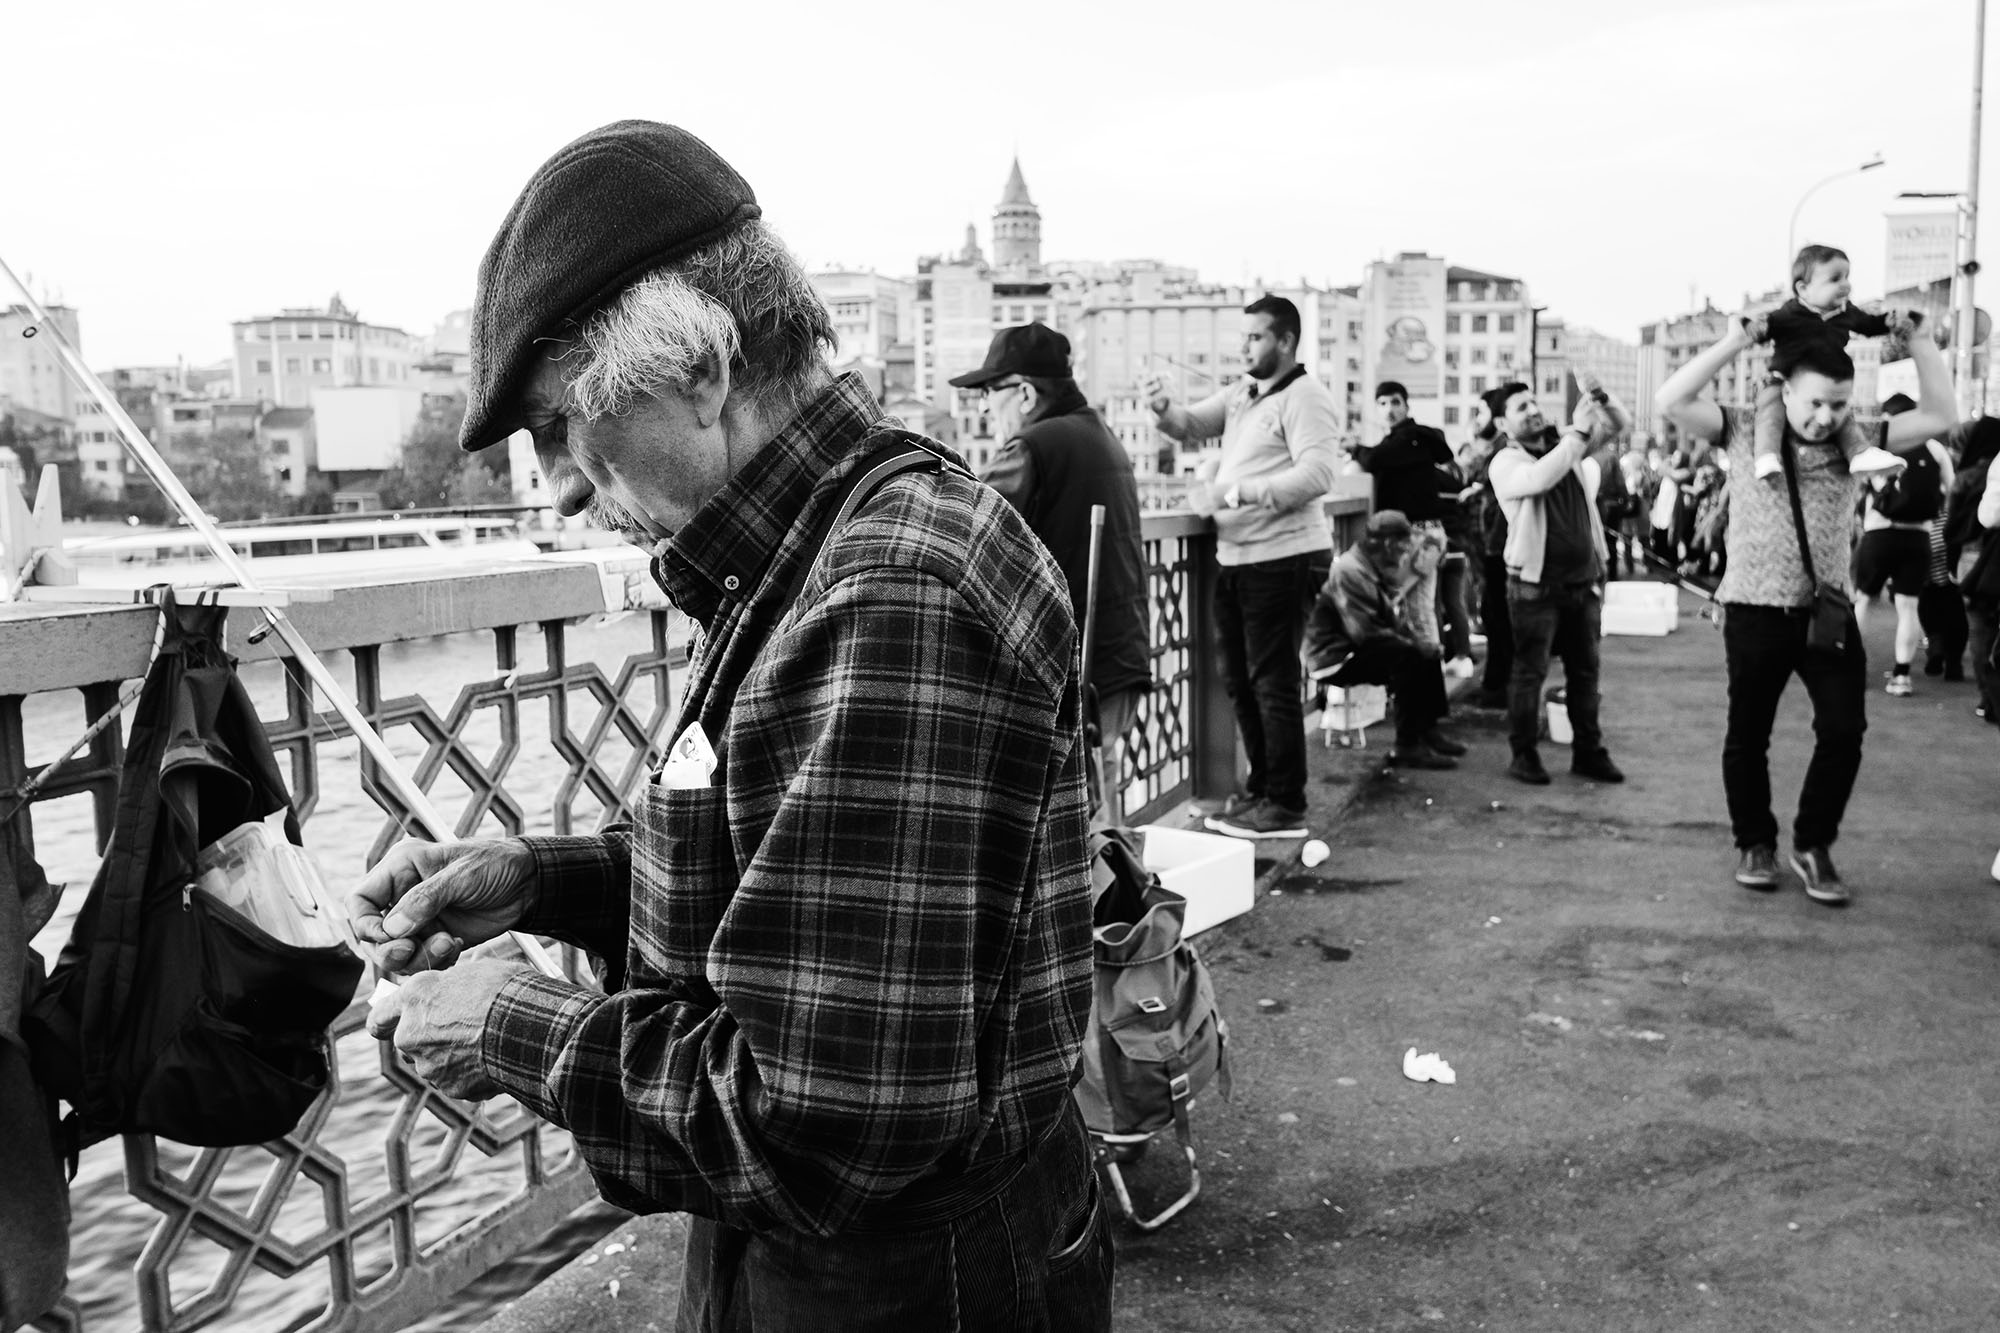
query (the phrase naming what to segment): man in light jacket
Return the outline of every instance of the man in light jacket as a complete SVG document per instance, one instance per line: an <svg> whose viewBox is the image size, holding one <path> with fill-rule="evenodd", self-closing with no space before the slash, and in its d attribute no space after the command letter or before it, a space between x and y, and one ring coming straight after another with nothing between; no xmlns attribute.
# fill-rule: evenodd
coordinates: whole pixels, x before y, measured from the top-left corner
<svg viewBox="0 0 2000 1333"><path fill-rule="evenodd" d="M1339 420L1330 391L1297 362L1301 329L1299 311L1287 298L1267 295L1244 308L1245 378L1186 408L1175 405L1154 376L1140 386L1161 432L1187 443L1222 437L1221 453L1204 464L1190 498L1197 512L1214 516L1219 566L1214 602L1228 687L1249 764L1244 790L1207 823L1214 830L1243 838L1306 836L1306 758L1299 656L1308 609L1332 562L1332 538L1321 503L1334 478Z"/></svg>
<svg viewBox="0 0 2000 1333"><path fill-rule="evenodd" d="M1510 777L1541 786L1551 781L1537 751L1542 691L1552 654L1564 664L1568 714L1573 732L1572 773L1601 782L1624 781L1603 743L1599 720L1599 636L1607 548L1595 501L1599 478L1597 464L1588 456L1597 433L1607 437L1618 428L1616 407L1587 399L1579 405L1577 422L1561 432L1546 424L1531 388L1515 384L1502 409L1501 424L1510 441L1492 460L1488 477L1509 524L1506 544L1507 600L1514 641L1514 663L1509 685Z"/></svg>

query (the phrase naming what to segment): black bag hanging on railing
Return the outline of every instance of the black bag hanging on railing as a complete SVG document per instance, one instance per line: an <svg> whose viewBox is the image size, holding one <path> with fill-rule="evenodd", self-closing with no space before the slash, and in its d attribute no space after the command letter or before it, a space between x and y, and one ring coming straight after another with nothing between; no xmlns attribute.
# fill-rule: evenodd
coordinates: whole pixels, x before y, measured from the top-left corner
<svg viewBox="0 0 2000 1333"><path fill-rule="evenodd" d="M276 1139L292 1129L327 1084L326 1030L356 994L364 963L345 946L303 947L281 941L195 886L198 852L240 826L283 811L285 838L297 846L301 833L262 725L222 646L223 609L175 606L170 593L162 596L164 633L133 716L109 847L56 967L24 1025L41 1082L73 1107L64 1124L68 1153L118 1133L150 1133L197 1147L245 1145Z"/></svg>

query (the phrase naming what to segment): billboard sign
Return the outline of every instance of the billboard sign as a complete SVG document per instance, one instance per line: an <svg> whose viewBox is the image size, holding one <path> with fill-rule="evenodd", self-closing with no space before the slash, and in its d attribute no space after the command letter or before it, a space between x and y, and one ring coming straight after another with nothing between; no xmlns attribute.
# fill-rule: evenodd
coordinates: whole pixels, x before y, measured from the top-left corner
<svg viewBox="0 0 2000 1333"><path fill-rule="evenodd" d="M1887 261L1884 286L1889 291L1949 280L1956 266L1958 216L1955 208L1950 210L1891 215L1887 217Z"/></svg>
<svg viewBox="0 0 2000 1333"><path fill-rule="evenodd" d="M1365 429L1370 439L1378 438L1384 427L1374 406L1374 386L1384 380L1401 382L1408 390L1413 417L1430 425L1442 424L1442 391L1447 264L1440 258L1412 257L1370 265L1364 326L1366 383L1362 388Z"/></svg>

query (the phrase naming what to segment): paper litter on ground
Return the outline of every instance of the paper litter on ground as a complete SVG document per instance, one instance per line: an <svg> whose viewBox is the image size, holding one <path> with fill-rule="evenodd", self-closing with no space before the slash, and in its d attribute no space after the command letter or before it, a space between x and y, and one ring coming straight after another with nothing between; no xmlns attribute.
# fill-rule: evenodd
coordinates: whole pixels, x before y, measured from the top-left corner
<svg viewBox="0 0 2000 1333"><path fill-rule="evenodd" d="M1414 1046L1407 1050L1403 1063L1403 1074L1412 1081L1454 1084L1456 1080L1454 1070L1435 1052L1420 1055Z"/></svg>

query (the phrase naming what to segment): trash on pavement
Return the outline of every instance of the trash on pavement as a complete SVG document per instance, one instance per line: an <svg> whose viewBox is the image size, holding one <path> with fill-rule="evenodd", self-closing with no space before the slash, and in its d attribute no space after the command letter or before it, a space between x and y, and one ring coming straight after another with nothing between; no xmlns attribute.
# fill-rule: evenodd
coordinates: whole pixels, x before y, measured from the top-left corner
<svg viewBox="0 0 2000 1333"><path fill-rule="evenodd" d="M1403 1063L1403 1074L1412 1081L1454 1084L1456 1079L1454 1070L1435 1052L1420 1055L1413 1045L1406 1052Z"/></svg>
<svg viewBox="0 0 2000 1333"><path fill-rule="evenodd" d="M1324 840L1312 839L1306 842L1301 851L1301 861L1308 868L1315 867L1326 861L1330 856L1330 847Z"/></svg>

